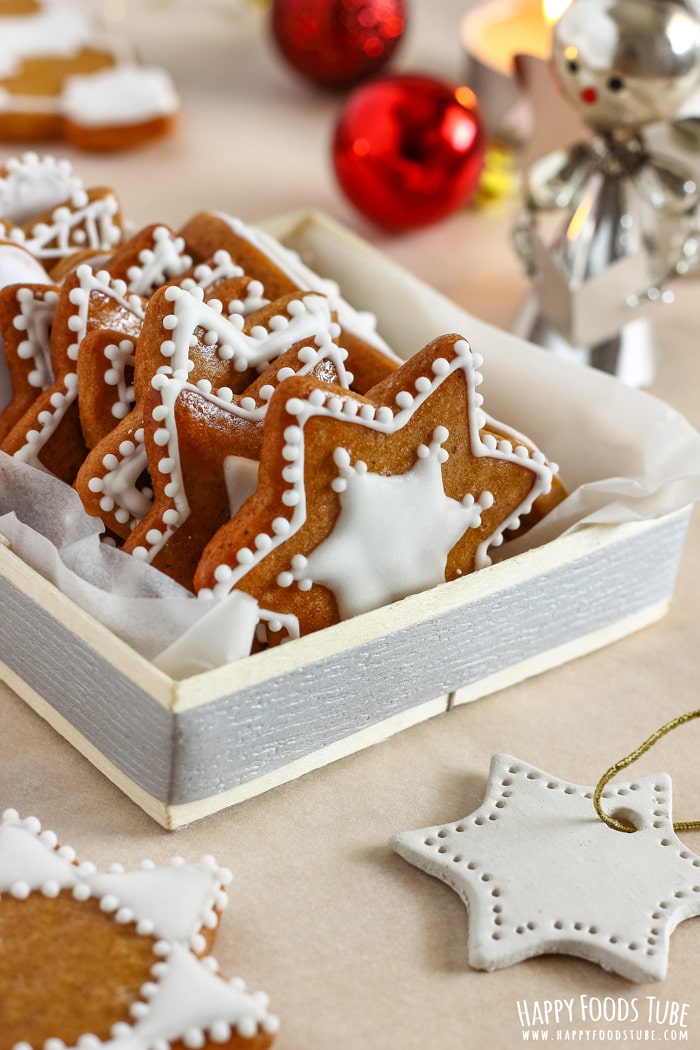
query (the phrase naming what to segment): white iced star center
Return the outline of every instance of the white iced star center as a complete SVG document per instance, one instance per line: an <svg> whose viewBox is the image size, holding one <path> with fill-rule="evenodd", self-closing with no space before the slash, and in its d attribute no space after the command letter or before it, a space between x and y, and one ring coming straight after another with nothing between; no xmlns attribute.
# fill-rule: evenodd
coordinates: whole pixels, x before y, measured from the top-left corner
<svg viewBox="0 0 700 1050"><path fill-rule="evenodd" d="M484 491L477 502L470 494L460 501L445 495L441 465L449 456L441 446L449 435L445 427L437 427L431 445L419 445L416 464L405 474L386 476L371 472L360 459L352 466L347 449L337 448L333 455L339 473L333 484L340 497L341 512L331 533L307 558L294 558L291 573L303 590L315 583L327 586L335 594L341 618L345 619L429 588L444 581L446 564L450 550L467 530L480 524L482 511L494 501L491 494Z"/></svg>

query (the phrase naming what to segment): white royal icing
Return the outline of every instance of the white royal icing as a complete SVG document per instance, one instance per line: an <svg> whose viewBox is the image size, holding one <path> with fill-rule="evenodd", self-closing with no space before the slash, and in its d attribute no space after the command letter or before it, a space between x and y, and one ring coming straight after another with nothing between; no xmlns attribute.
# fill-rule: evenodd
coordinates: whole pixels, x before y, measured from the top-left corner
<svg viewBox="0 0 700 1050"><path fill-rule="evenodd" d="M451 549L468 528L480 526L482 509L492 504L493 496L485 491L477 502L470 494L461 502L447 496L444 491L441 465L448 457L442 445L448 436L447 429L437 427L431 447L419 446L416 465L404 474L387 476L370 472L361 460L351 465L349 453L343 448L335 449L334 460L339 471L334 486L339 495L341 508L338 520L332 532L307 558L296 558L291 575L302 590L318 583L329 587L336 597L342 620L429 588L444 581L447 559Z"/></svg>
<svg viewBox="0 0 700 1050"><path fill-rule="evenodd" d="M165 295L173 304L173 312L164 318L164 326L174 337L161 343L161 353L171 363L152 379L152 388L160 394L161 403L153 411L153 418L159 425L153 441L164 450L157 466L159 473L167 477L165 493L173 505L163 513L163 529L153 527L146 536L146 544L134 547L132 555L151 562L190 514L180 460L176 413L176 402L184 390L192 391L227 413L252 422L264 419L274 387L261 387L260 401L244 396L235 400L230 389L212 390L211 384L204 380L195 385L189 382L191 341L197 328L205 330L205 341L216 346L219 356L233 361L243 370L253 366L262 368L299 341L309 340L309 344L298 351L299 368L288 373L307 374L323 360L333 360L341 386L348 387L352 377L344 368L345 352L331 341L338 333L327 299L318 295L307 295L286 305L287 313L273 316L268 322L268 327L255 326L249 334L242 330L243 318L239 315L224 316L222 304L217 300L204 301L202 289L189 290L174 286ZM285 378L286 374L279 373L278 380Z"/></svg>
<svg viewBox="0 0 700 1050"><path fill-rule="evenodd" d="M103 457L102 464L104 472L89 479L87 484L90 491L100 495L99 508L106 514L112 514L118 523L128 525L132 530L154 503L151 487L139 488L138 481L148 467L143 428L138 428L133 434L132 438L125 439L120 443L116 452L109 452Z"/></svg>
<svg viewBox="0 0 700 1050"><path fill-rule="evenodd" d="M57 848L56 834L42 830L39 821L32 817L22 820L15 810L6 810L0 823L0 893L24 900L34 891L53 898L62 890L70 890L77 901L98 898L101 909L119 923L135 923L136 935L156 937L151 978L141 989L141 998L130 1006L133 1023L117 1022L106 1041L85 1032L73 1050L164 1050L176 1039L192 1050L203 1045L206 1037L222 1043L235 1031L250 1039L260 1030L274 1034L280 1023L268 1012L266 995L248 992L240 978L228 981L218 975L215 961L209 957L200 959L190 950L203 951L207 945L201 930L217 926L217 912L227 905L226 889L232 874L208 855L192 865L177 857L165 868L145 861L140 871L126 872L116 864L108 873L99 873L91 863L77 864L75 852L69 847ZM44 1043L44 1050L55 1043L56 1050L69 1050L60 1038ZM13 1050L33 1050L29 1043L18 1043Z"/></svg>
<svg viewBox="0 0 700 1050"><path fill-rule="evenodd" d="M165 226L157 226L152 233L152 245L139 251L138 262L130 267L126 275L128 290L143 297L151 295L157 288L189 269L192 264L192 259L187 253L184 239L176 235Z"/></svg>
<svg viewBox="0 0 700 1050"><path fill-rule="evenodd" d="M243 268L235 264L229 252L223 249L218 249L211 259L195 267L192 277L183 279L179 284L184 289L191 290L196 287L203 289L207 298L214 297L207 294L214 285L227 279L245 276ZM227 308L229 314L239 314L244 317L258 309L269 304L270 300L265 297L264 287L259 280L252 280L247 283L244 299L228 299Z"/></svg>
<svg viewBox="0 0 700 1050"><path fill-rule="evenodd" d="M392 601L392 582L386 579L377 583L362 567L379 549L391 560L391 573L425 587L429 569L413 565L419 541L409 539L405 528L416 519L423 538L432 534L435 548L430 554L432 583L445 582L437 571L461 533L479 525L479 513L492 503L491 493L482 493L476 503L460 503L445 496L437 470L447 457L439 445L447 438L444 428L437 428L432 448L417 448L417 462L408 481L370 476L350 465L344 449L335 453L340 475L332 485L341 495L341 514L327 540L307 557L295 555L288 570L278 575L277 584L286 588L296 583L303 591L312 587L316 570L337 590L336 598L348 613L374 607L379 594ZM317 388L306 399L290 398L285 408L294 421L285 431L282 503L291 511L291 516L274 518L271 534L261 533L250 546L237 551L235 567L224 563L215 568L215 586L199 594L222 596L234 588L270 552L289 540L307 520L305 477L305 428L309 420L319 417L342 419L349 424L387 435L399 432L449 375L462 370L467 385L469 430L472 455L525 465L533 472L533 484L527 496L478 546L475 556L476 569L489 564L488 548L502 544L505 531L518 527L521 515L527 513L538 496L550 490L554 466L547 463L543 454L481 432L487 421L479 392L481 356L472 353L466 340L459 339L453 344L454 357L433 360L432 375L418 377L414 393L403 389L396 397L397 410L360 403ZM435 512L428 509L429 499L421 495L418 479L429 482L438 503ZM398 539L392 551L392 529L398 527L401 541L406 541L405 562L397 564L396 553L402 549ZM453 542L440 538L445 528ZM381 500L381 506L370 506L373 499ZM355 522L362 538L354 536Z"/></svg>
<svg viewBox="0 0 700 1050"><path fill-rule="evenodd" d="M180 282L180 286L189 290L196 286L206 288L218 281L236 277L244 276L243 268L234 263L229 252L219 248L210 259L197 265L193 272L193 276L184 279Z"/></svg>
<svg viewBox="0 0 700 1050"><path fill-rule="evenodd" d="M103 377L106 386L115 388L116 397L111 405L110 410L115 419L124 419L134 406L135 398L133 383L127 380L127 370L133 370L135 363L135 344L133 340L124 338L118 343L110 343L104 347L103 352L107 365Z"/></svg>
<svg viewBox="0 0 700 1050"><path fill-rule="evenodd" d="M59 292L52 290L45 290L37 295L31 287L20 287L16 293L16 300L20 311L13 317L13 327L18 331L24 332L25 336L17 346L17 355L21 360L33 362L27 377L28 384L40 391L50 386L54 378L50 355L50 336Z"/></svg>
<svg viewBox="0 0 700 1050"><path fill-rule="evenodd" d="M50 220L34 223L27 231L21 227L5 224L4 236L9 240L21 245L40 259L60 259L80 249L105 250L114 248L121 240L122 232L114 217L119 213L119 202L114 194L109 193L90 200L86 191L77 191L69 201L56 207L51 214Z"/></svg>
<svg viewBox="0 0 700 1050"><path fill-rule="evenodd" d="M172 286L165 291L165 298L172 303L172 312L164 318L163 325L172 335L161 344L161 356L172 361L173 372L186 368L189 355L190 342L197 328L205 330L205 340L211 345L217 344L217 354L223 360L229 360L237 371L246 371L252 367L261 371L294 343L328 332L335 338L339 333L338 327L331 324L331 307L327 299L321 295L306 295L287 304L285 314L279 314L269 322L268 327L258 326L247 332L243 331L244 317L236 311L224 315L222 302L215 299L205 301L203 289Z"/></svg>
<svg viewBox="0 0 700 1050"><path fill-rule="evenodd" d="M9 158L4 165L4 173L0 178L0 217L17 225L22 225L34 216L56 207L84 189L82 179L74 173L71 163L64 159L58 159L50 155L39 155L33 152L26 152L19 157Z"/></svg>
<svg viewBox="0 0 700 1050"><path fill-rule="evenodd" d="M129 127L174 115L180 107L172 78L163 69L140 65L132 47L119 35L108 32L89 13L61 0L44 0L37 4L37 10L21 15L0 16L0 78L10 78L20 71L25 61L50 62L58 59L66 63L68 75L53 90L48 86L46 94L12 92L11 87L0 87L0 111L31 114L41 113L62 116L73 124L84 128ZM89 73L80 72L80 55L87 49L101 53L106 64L102 69Z"/></svg>
<svg viewBox="0 0 700 1050"><path fill-rule="evenodd" d="M0 241L0 288L15 284L48 284L52 283L49 275L43 266L29 251L14 244Z"/></svg>
<svg viewBox="0 0 700 1050"><path fill-rule="evenodd" d="M29 15L0 17L0 76L9 77L17 72L25 60L53 56L68 59L90 43L91 28L84 14L75 7L44 2L43 9Z"/></svg>
<svg viewBox="0 0 700 1050"><path fill-rule="evenodd" d="M132 318L135 327L140 326L145 313L143 299L128 292L125 281L111 278L105 271L95 273L88 264L82 264L76 272L79 283L70 293L70 300L77 309L67 322L74 339L67 349L67 357L70 362L77 362L79 346L88 329L90 299L93 292L119 305ZM40 454L47 442L57 429L69 408L78 396L78 379L76 371L68 371L51 397L51 407L41 412L37 420L38 427L27 432L24 445L15 452L15 457L40 469L44 469L40 459Z"/></svg>
<svg viewBox="0 0 700 1050"><path fill-rule="evenodd" d="M399 360L390 348L376 331L376 318L370 313L357 311L341 296L338 283L319 276L303 262L298 254L285 246L261 229L247 225L242 220L224 213L215 213L218 218L229 226L236 235L247 241L261 252L302 291L317 291L327 296L342 328L360 337L394 361Z"/></svg>
<svg viewBox="0 0 700 1050"><path fill-rule="evenodd" d="M177 95L170 76L163 69L132 64L120 64L114 67L96 73L70 76L65 83L63 93L63 112L65 117L73 123L86 127L112 127L134 125L176 113L179 107Z"/></svg>

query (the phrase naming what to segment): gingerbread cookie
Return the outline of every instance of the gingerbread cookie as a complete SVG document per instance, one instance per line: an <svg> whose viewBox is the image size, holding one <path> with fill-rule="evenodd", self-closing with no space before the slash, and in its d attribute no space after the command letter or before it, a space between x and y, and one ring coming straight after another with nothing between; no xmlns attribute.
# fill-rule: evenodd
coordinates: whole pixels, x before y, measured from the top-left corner
<svg viewBox="0 0 700 1050"><path fill-rule="evenodd" d="M34 284L41 283L52 284L52 279L47 270L29 250L15 243L0 239L0 289L8 286L24 283Z"/></svg>
<svg viewBox="0 0 700 1050"><path fill-rule="evenodd" d="M248 992L240 978L230 981L221 976L209 955L232 875L209 855L192 864L176 857L167 868L145 862L138 871L125 871L119 864L102 874L92 864L78 861L72 848L58 845L55 833L42 830L37 818L20 819L16 811L6 810L0 823L0 986L2 990L2 1024L0 1044L4 1050L55 1046L147 1050L157 1047L195 1046L202 1050L267 1050L280 1024L268 1011L266 995Z"/></svg>
<svg viewBox="0 0 700 1050"><path fill-rule="evenodd" d="M112 252L122 239L122 225L120 203L112 190L107 188L94 188L87 190L80 190L60 204L34 216L19 226L0 216L0 237L25 248L49 269L55 264L62 264L63 260L78 251L93 255L107 251Z"/></svg>
<svg viewBox="0 0 700 1050"><path fill-rule="evenodd" d="M9 158L0 165L0 217L15 225L21 225L37 215L56 207L66 200L72 199L84 189L83 180L74 170L69 160L48 155L40 155L32 151L28 151L18 156Z"/></svg>
<svg viewBox="0 0 700 1050"><path fill-rule="evenodd" d="M58 286L47 284L9 285L0 290L0 330L12 393L10 401L0 413L0 442L5 437L42 392L52 385L55 378L50 356L50 334L59 294Z"/></svg>
<svg viewBox="0 0 700 1050"><path fill-rule="evenodd" d="M217 248L224 248L249 276L260 279L270 300L294 292L317 291L328 298L341 326L340 344L348 351L348 365L354 376L353 389L363 394L398 366L399 360L377 332L374 318L368 314L359 312L343 299L336 283L313 272L296 254L262 230L248 225L238 218L221 213L201 212L191 218L180 231L190 248L203 256L209 255Z"/></svg>
<svg viewBox="0 0 700 1050"><path fill-rule="evenodd" d="M127 416L135 402L133 383L135 339L124 338L123 330L100 327L86 333L79 346L77 364L80 421L87 449L91 449L121 420ZM191 270L192 259L185 249L184 241L166 226L154 224L141 230L121 246L106 262L102 272L109 274L113 284L120 280L124 282L127 293L147 299L157 288Z"/></svg>
<svg viewBox="0 0 700 1050"><path fill-rule="evenodd" d="M92 451L86 456L75 481L75 486L88 513L101 519L110 535L124 540L151 507L153 496L144 443L144 403L148 395L152 378L159 369L169 366L169 358L162 355L161 348L166 324L172 324L172 301L166 298L165 288L158 288L148 301L137 364L135 343L116 332L96 331L84 337L78 359L78 387L90 391L90 396L79 400L85 441ZM186 292L213 301L213 314L224 311L219 295L231 294L227 304L227 317L236 312L244 317L262 307L261 284L244 276L225 251L218 251L210 260L193 266L172 281ZM227 358L219 356L209 343L197 340L192 330L193 347L184 347L184 363L193 382L204 380L219 387L229 382L230 365ZM246 385L247 378L237 373L232 381L237 387Z"/></svg>
<svg viewBox="0 0 700 1050"><path fill-rule="evenodd" d="M135 146L173 130L180 105L171 78L161 68L141 66L129 44L110 33L77 5L58 0L8 0L0 6L0 138L10 141L31 141L66 138L72 145L84 150L111 150Z"/></svg>
<svg viewBox="0 0 700 1050"><path fill-rule="evenodd" d="M260 447L262 423L270 393L279 376L322 369L325 362L332 362L333 377L346 384L351 380L344 366L345 353L331 342L339 332L326 299L315 294L299 298L290 294L246 316L230 311L244 301L237 297L224 308L221 298L207 299L203 289L171 285L161 289L150 299L136 353L135 398L138 407L88 455L74 483L88 512L98 513L114 535L127 537L124 549L150 561L190 589L197 560L214 531L230 515L230 496L224 463L237 457L255 458ZM236 283L242 279L233 278L217 286L218 293ZM157 498L152 511L149 505L153 490ZM274 370L266 372L266 366L275 362Z"/></svg>
<svg viewBox="0 0 700 1050"><path fill-rule="evenodd" d="M128 292L124 281L117 279L102 271L96 273L86 264L65 279L58 296L51 334L50 349L54 383L41 393L8 434L2 444L3 451L72 483L87 453L79 416L77 362L81 341L93 329L108 328L121 332L126 338L139 334L145 311L145 299Z"/></svg>
<svg viewBox="0 0 700 1050"><path fill-rule="evenodd" d="M241 395L232 395L231 390L213 391L206 380L195 385L179 375L157 374L153 380L144 418L145 444L150 476L153 480L154 504L129 535L123 549L149 562L192 591L195 568L207 543L255 488L267 406L276 386L292 374L313 376L322 382L335 382L347 387L350 379L344 364L346 353L332 342L329 333L323 332L314 339L295 344L283 354Z"/></svg>
<svg viewBox="0 0 700 1050"><path fill-rule="evenodd" d="M490 563L489 555L551 489L555 468L529 441L490 422L481 409L479 358L461 336L451 335L436 339L364 397L308 378L292 377L281 383L269 402L257 490L206 547L195 577L196 591L223 595L237 587L256 598L276 639L304 634L463 575Z"/></svg>
<svg viewBox="0 0 700 1050"><path fill-rule="evenodd" d="M194 263L184 240L165 224L151 224L140 230L120 245L106 261L103 268L113 277L124 280L129 292L144 297L149 297L156 289L189 271Z"/></svg>

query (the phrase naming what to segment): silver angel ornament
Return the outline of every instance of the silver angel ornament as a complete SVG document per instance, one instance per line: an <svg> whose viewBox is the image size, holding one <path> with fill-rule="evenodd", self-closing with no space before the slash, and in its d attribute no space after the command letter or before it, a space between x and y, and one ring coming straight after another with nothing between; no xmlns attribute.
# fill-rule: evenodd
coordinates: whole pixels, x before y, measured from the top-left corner
<svg viewBox="0 0 700 1050"><path fill-rule="evenodd" d="M674 158L660 155L649 147L642 132L652 125L673 121L700 88L700 19L692 7L675 0L574 0L553 27L551 67L563 97L592 133L588 139L544 156L529 167L524 179L524 206L515 225L514 244L534 286L515 327L518 333L558 353L616 374L631 385L646 386L655 378L655 352L648 307L673 298L670 282L698 265L698 186L691 170Z"/></svg>

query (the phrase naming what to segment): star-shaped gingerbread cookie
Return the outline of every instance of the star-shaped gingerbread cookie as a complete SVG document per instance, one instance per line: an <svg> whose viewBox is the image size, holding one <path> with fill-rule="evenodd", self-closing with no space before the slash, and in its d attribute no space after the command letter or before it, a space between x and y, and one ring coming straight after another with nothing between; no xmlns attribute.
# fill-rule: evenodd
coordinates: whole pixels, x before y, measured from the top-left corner
<svg viewBox="0 0 700 1050"><path fill-rule="evenodd" d="M489 563L489 549L501 543L553 488L555 467L527 440L490 422L481 409L479 358L463 338L453 334L433 341L364 397L308 378L291 377L281 384L270 400L263 443L258 488L229 523L223 526L207 546L194 580L197 590L223 595L235 587L252 594L263 609L283 618L289 632L304 634L457 577Z"/></svg>
<svg viewBox="0 0 700 1050"><path fill-rule="evenodd" d="M154 496L153 505L131 532L122 549L144 559L192 591L194 573L204 548L218 528L225 523L255 487L267 405L277 384L292 374L311 374L325 382L335 382L348 387L350 377L344 368L345 351L332 342L330 313L328 332L320 332L314 340L298 342L276 360L240 395L216 393L204 379L195 385L181 376L161 374L154 376L144 419L144 444Z"/></svg>
<svg viewBox="0 0 700 1050"><path fill-rule="evenodd" d="M191 250L206 258L216 249L225 249L248 275L261 281L267 297L272 300L291 293L318 292L328 299L341 327L340 343L348 353L348 365L354 376L353 389L362 394L398 367L398 359L376 330L374 316L356 311L341 295L338 285L333 281L318 275L294 252L261 229L249 225L238 218L223 213L201 212L192 217L182 228L181 233Z"/></svg>
<svg viewBox="0 0 700 1050"><path fill-rule="evenodd" d="M6 436L39 395L53 383L54 375L50 357L50 335L60 288L55 284L13 284L0 289L0 335L12 390L11 399L0 414L0 441Z"/></svg>
<svg viewBox="0 0 700 1050"><path fill-rule="evenodd" d="M22 224L16 225L0 216L0 235L5 239L26 248L49 269L77 251L112 252L122 239L122 223L119 199L110 188L77 189L70 198L38 215L34 215Z"/></svg>
<svg viewBox="0 0 700 1050"><path fill-rule="evenodd" d="M265 1050L272 1044L279 1022L268 1012L266 995L247 991L242 981L223 979L209 954L232 875L209 855L192 864L179 857L161 868L147 861L138 870L126 871L118 864L101 873L91 863L79 862L72 848L59 845L55 833L43 830L37 818L21 819L15 810L7 810L0 821L0 985L2 989L2 1026L0 1040L3 1050L30 1050L35 1047L79 1047L91 1050L154 1050L158 1047L185 1046L208 1050Z"/></svg>
<svg viewBox="0 0 700 1050"><path fill-rule="evenodd" d="M149 300L135 355L134 384L134 408L86 455L75 482L87 511L100 517L112 533L125 539L149 510L153 495L149 485L144 499L144 473L148 468L144 438L145 424L154 421L145 415L155 374L174 376L194 391L201 385L197 400L201 409L202 393L211 394L208 412L231 416L236 411L237 397L260 379L260 373L291 348L338 332L326 298L316 295L301 297L291 294L261 307L259 300L260 289L246 276L215 280L212 292L192 280L159 288ZM173 461L166 473L178 468L178 456L163 456L157 447L151 448L151 459L157 461L156 480L162 476L166 458ZM172 478L160 489L170 503L160 509L182 522L182 515L172 503ZM239 420L249 417L255 431L261 426L262 414L257 408L252 415L244 400ZM172 425L170 443L178 441ZM166 430L159 426L159 441ZM206 269L199 279L208 279Z"/></svg>
<svg viewBox="0 0 700 1050"><path fill-rule="evenodd" d="M406 860L446 883L457 892L469 910L468 954L471 966L492 971L544 953L562 953L581 957L633 981L659 981L666 976L670 935L680 921L700 913L700 857L689 850L676 836L671 819L671 780L664 773L607 787L602 796L606 810L632 823L637 829L633 834L613 830L597 816L593 803L594 788L569 783L505 754L492 759L485 798L478 809L460 821L398 834L390 844Z"/></svg>
<svg viewBox="0 0 700 1050"><path fill-rule="evenodd" d="M105 271L95 271L86 263L64 279L56 302L50 338L50 353L54 382L43 390L12 428L3 441L3 450L72 484L87 452L79 416L77 361L82 340L90 331L100 328L114 329L128 338L139 334L143 320L146 299L129 292L125 281L113 277Z"/></svg>

